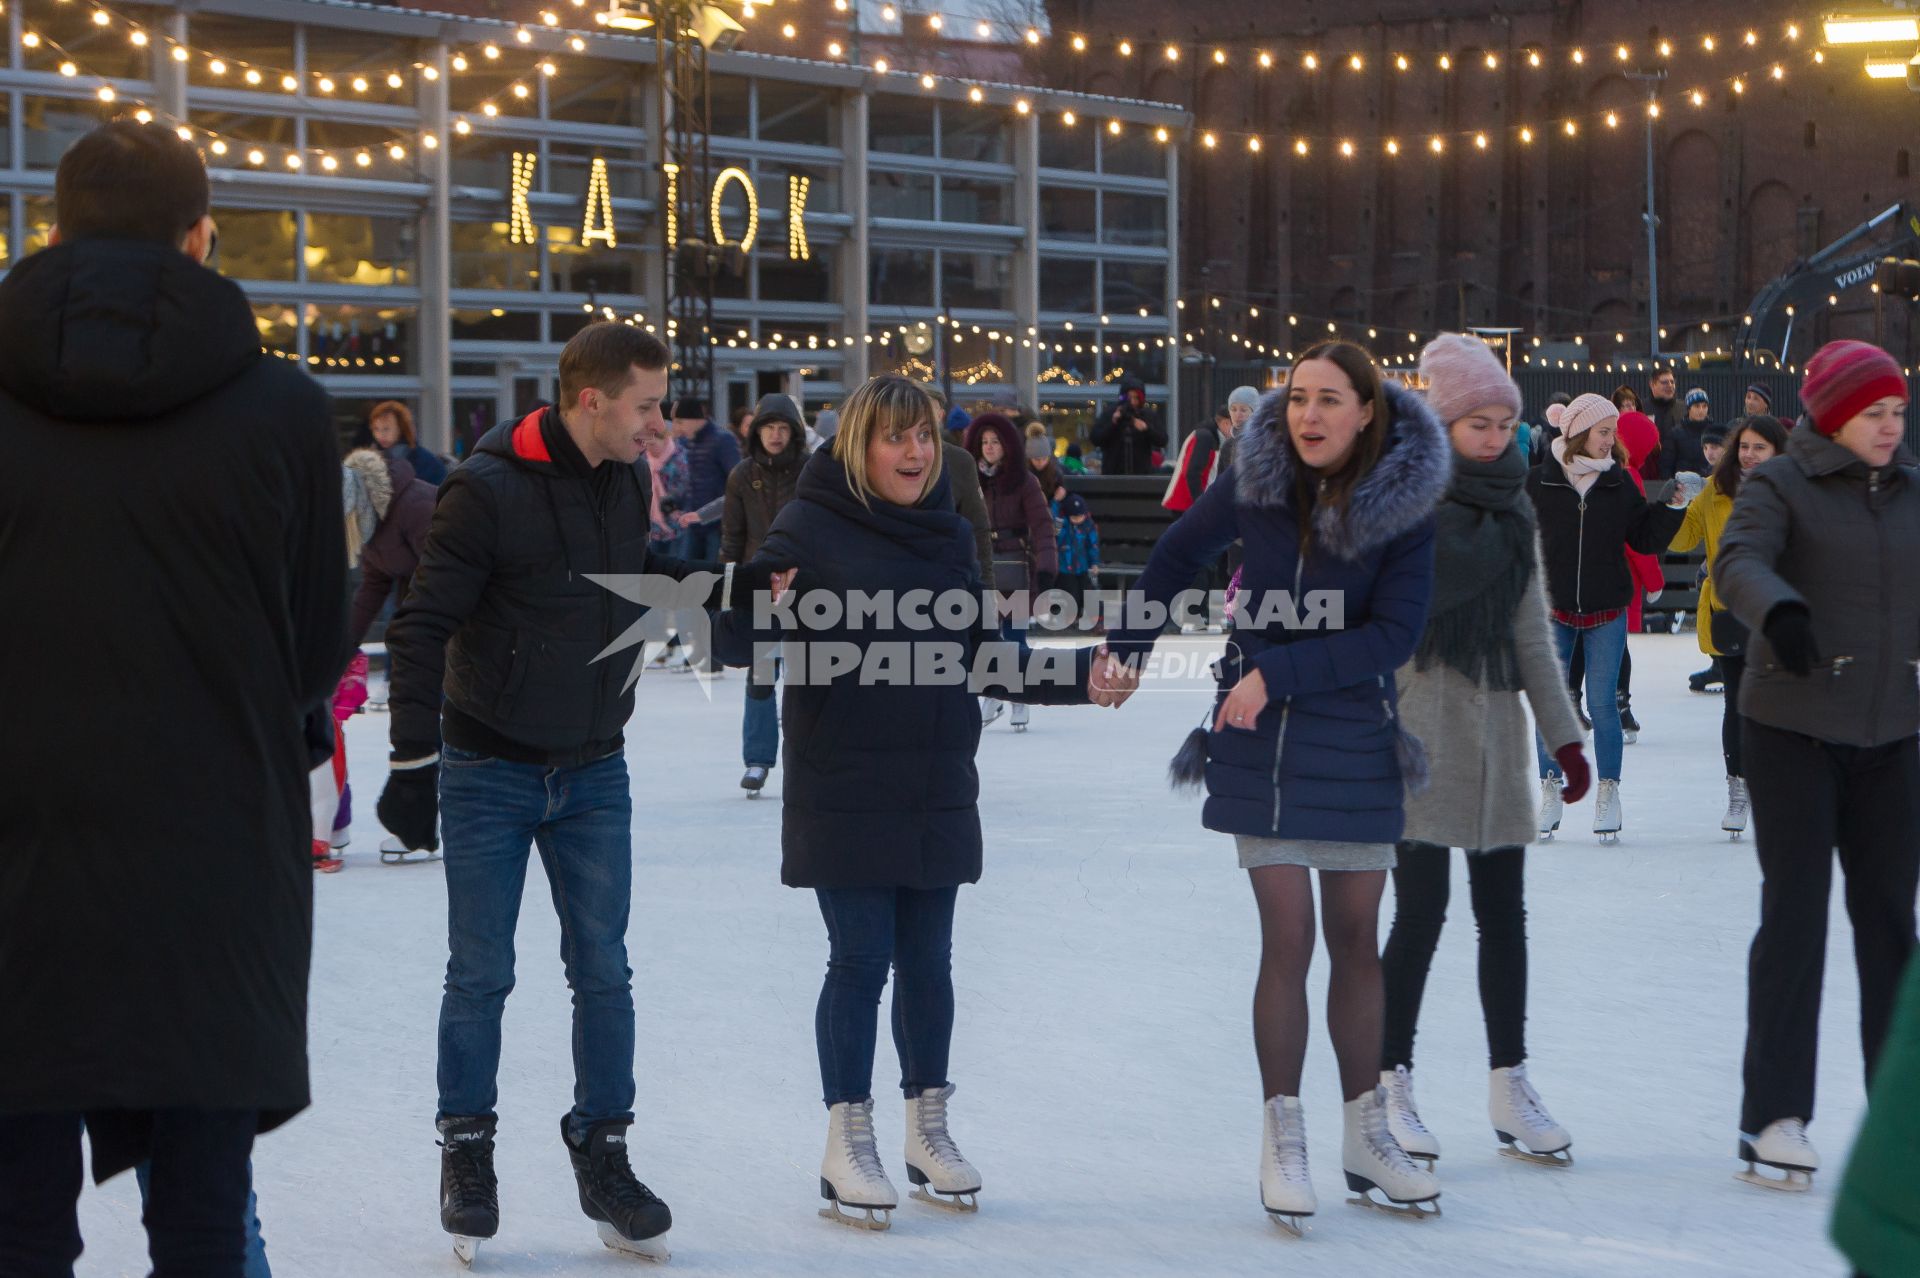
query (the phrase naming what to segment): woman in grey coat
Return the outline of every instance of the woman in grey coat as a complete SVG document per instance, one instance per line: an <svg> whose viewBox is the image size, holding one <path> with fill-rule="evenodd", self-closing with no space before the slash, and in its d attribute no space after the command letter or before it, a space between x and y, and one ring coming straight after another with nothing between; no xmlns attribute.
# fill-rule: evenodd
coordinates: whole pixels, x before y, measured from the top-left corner
<svg viewBox="0 0 1920 1278"><path fill-rule="evenodd" d="M1740 1154L1750 1165L1743 1178L1780 1188L1807 1189L1819 1161L1805 1131L1813 1116L1816 1053L1832 871L1837 847L1858 972L1861 1040L1869 1085L1892 1021L1901 975L1915 946L1915 896L1920 877L1920 729L1920 599L1913 568L1920 555L1920 471L1902 447L1908 379L1891 356L1863 342L1842 340L1809 358L1800 397L1807 414L1789 435L1785 454L1757 465L1743 480L1713 566L1716 596L1751 631L1738 706L1762 887L1759 927L1751 947ZM1762 1179L1755 1162L1781 1170L1786 1177Z"/></svg>
<svg viewBox="0 0 1920 1278"><path fill-rule="evenodd" d="M1465 849L1479 942L1479 982L1490 1056L1489 1117L1507 1151L1541 1162L1566 1162L1572 1138L1550 1116L1526 1077L1524 1033L1527 971L1524 901L1524 846L1537 835L1532 729L1521 702L1523 693L1566 778L1565 799L1582 797L1590 774L1580 745L1582 738L1553 644L1532 506L1525 491L1528 464L1513 439L1522 404L1519 390L1483 341L1447 333L1424 349L1421 365L1429 405L1448 428L1454 470L1449 490L1439 509L1433 604L1414 660L1397 672L1401 722L1422 742L1430 762L1430 785L1406 801L1406 829L1394 872L1396 918L1384 952L1385 1028L1381 1066L1393 1134L1409 1155L1436 1161L1440 1144L1420 1121L1412 1090L1412 1049L1423 989L1449 904L1451 848Z"/></svg>

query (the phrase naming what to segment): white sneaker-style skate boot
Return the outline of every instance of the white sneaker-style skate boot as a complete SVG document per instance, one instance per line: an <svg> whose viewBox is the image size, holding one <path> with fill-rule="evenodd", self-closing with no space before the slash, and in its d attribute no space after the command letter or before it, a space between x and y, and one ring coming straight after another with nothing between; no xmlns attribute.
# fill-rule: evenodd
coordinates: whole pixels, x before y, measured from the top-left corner
<svg viewBox="0 0 1920 1278"><path fill-rule="evenodd" d="M1294 1097L1272 1097L1265 1102L1261 1170L1261 1198L1263 1206L1277 1225L1297 1238L1302 1235L1302 1220L1316 1213L1317 1200L1310 1178L1303 1113L1300 1101Z"/></svg>
<svg viewBox="0 0 1920 1278"><path fill-rule="evenodd" d="M1619 781L1615 779L1601 779L1597 783L1593 831L1603 846L1612 846L1618 844L1623 822L1622 806L1619 794Z"/></svg>
<svg viewBox="0 0 1920 1278"><path fill-rule="evenodd" d="M1758 1136L1741 1133L1738 1156L1747 1161L1747 1171L1735 1174L1737 1179L1762 1187L1793 1192L1804 1192L1811 1189L1814 1174L1818 1169L1818 1155L1807 1136L1805 1121L1797 1118L1785 1118L1771 1122ZM1784 1177L1770 1177L1757 1170L1760 1164L1786 1173Z"/></svg>
<svg viewBox="0 0 1920 1278"><path fill-rule="evenodd" d="M947 1126L947 1102L956 1089L950 1084L906 1100L906 1162L911 1198L955 1211L968 1212L978 1211L977 1195L981 1187L981 1177L956 1148Z"/></svg>
<svg viewBox="0 0 1920 1278"><path fill-rule="evenodd" d="M1541 780L1541 800L1538 824L1540 841L1544 842L1552 840L1559 826L1563 810L1562 790L1564 782L1558 774L1550 774Z"/></svg>
<svg viewBox="0 0 1920 1278"><path fill-rule="evenodd" d="M1418 1219L1439 1214L1440 1185L1435 1174L1417 1167L1393 1137L1388 1125L1386 1088L1380 1087L1344 1105L1343 1169L1348 1187L1356 1196L1352 1203Z"/></svg>
<svg viewBox="0 0 1920 1278"><path fill-rule="evenodd" d="M887 1177L879 1159L872 1120L873 1100L833 1104L830 1110L828 1139L820 1173L820 1193L829 1204L819 1215L856 1228L878 1231L890 1228L890 1214L898 1205L897 1193ZM862 1210L865 1217L850 1216L841 1210L842 1206Z"/></svg>
<svg viewBox="0 0 1920 1278"><path fill-rule="evenodd" d="M1749 812L1749 795L1744 778L1729 776L1727 780L1728 788L1728 806L1720 827L1729 834L1731 841L1739 841L1747 828Z"/></svg>
<svg viewBox="0 0 1920 1278"><path fill-rule="evenodd" d="M1005 711L1006 703L998 699L985 697L979 698L981 713L982 727L987 726L998 720Z"/></svg>
<svg viewBox="0 0 1920 1278"><path fill-rule="evenodd" d="M438 850L408 848L403 841L392 835L386 835L379 848L382 864L400 864L408 862L410 858L418 857L430 860L437 858L439 854Z"/></svg>
<svg viewBox="0 0 1920 1278"><path fill-rule="evenodd" d="M1425 1162L1430 1171L1440 1155L1440 1142L1424 1125L1417 1112L1410 1070L1402 1065L1380 1074L1380 1084L1386 1089L1389 1130L1410 1158Z"/></svg>
<svg viewBox="0 0 1920 1278"><path fill-rule="evenodd" d="M1505 1155L1546 1166L1567 1167L1572 1165L1570 1134L1552 1118L1528 1080L1524 1065L1492 1070L1490 1076L1489 1117Z"/></svg>
<svg viewBox="0 0 1920 1278"><path fill-rule="evenodd" d="M1030 719L1031 705L1024 703L1013 703L1011 709L1010 726L1016 733L1024 733L1027 729Z"/></svg>

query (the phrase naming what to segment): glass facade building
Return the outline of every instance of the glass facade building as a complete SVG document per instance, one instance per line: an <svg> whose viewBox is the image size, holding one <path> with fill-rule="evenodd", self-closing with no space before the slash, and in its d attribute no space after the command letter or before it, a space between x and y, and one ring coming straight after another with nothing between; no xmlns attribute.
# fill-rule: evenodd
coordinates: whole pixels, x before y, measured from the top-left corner
<svg viewBox="0 0 1920 1278"><path fill-rule="evenodd" d="M589 319L609 315L666 329L662 162L653 40L395 9L294 0L204 0L190 8L18 0L5 6L9 50L0 71L0 270L44 246L53 221L53 174L65 146L103 120L142 110L189 131L208 156L219 235L217 267L249 292L265 349L306 366L334 396L345 428L384 398L413 404L425 443L454 450L492 424L553 395L560 347ZM1165 107L1006 86L979 86L754 54L712 56L711 165L719 181L703 234L755 241L715 282L714 341L720 400L739 405L777 388L826 404L873 371L903 370L966 403L995 402L1084 414L1121 376L1139 376L1176 422L1178 142L1188 117Z"/></svg>

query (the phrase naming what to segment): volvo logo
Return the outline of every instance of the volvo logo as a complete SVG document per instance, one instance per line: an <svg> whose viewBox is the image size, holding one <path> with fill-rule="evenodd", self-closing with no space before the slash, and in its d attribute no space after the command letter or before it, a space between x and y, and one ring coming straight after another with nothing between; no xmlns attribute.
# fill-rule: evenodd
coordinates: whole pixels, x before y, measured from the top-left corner
<svg viewBox="0 0 1920 1278"><path fill-rule="evenodd" d="M1875 263L1866 263L1835 277L1835 284L1837 288L1844 289L1865 281L1873 275L1875 268Z"/></svg>

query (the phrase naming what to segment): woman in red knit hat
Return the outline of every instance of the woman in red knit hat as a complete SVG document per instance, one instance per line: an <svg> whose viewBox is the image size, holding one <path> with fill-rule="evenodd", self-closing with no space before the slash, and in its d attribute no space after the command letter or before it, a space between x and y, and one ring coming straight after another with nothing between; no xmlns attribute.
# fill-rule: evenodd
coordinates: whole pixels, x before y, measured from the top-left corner
<svg viewBox="0 0 1920 1278"><path fill-rule="evenodd" d="M1816 1045L1834 848L1846 877L1846 903L1855 934L1863 1053L1869 1082L1888 1032L1902 971L1915 945L1915 898L1920 879L1920 698L1920 594L1911 567L1920 556L1920 470L1902 449L1908 381L1892 357L1867 343L1848 341L1827 344L1809 360L1801 397L1806 413L1788 437L1785 455L1760 464L1743 480L1712 571L1717 598L1752 630L1739 702L1757 853L1763 877L1760 924L1750 953L1748 1019L1739 1155L1749 1163L1741 1178L1778 1188L1807 1189L1819 1162L1805 1130L1813 1115ZM1784 1178L1763 1177L1755 1163L1782 1170Z"/></svg>

